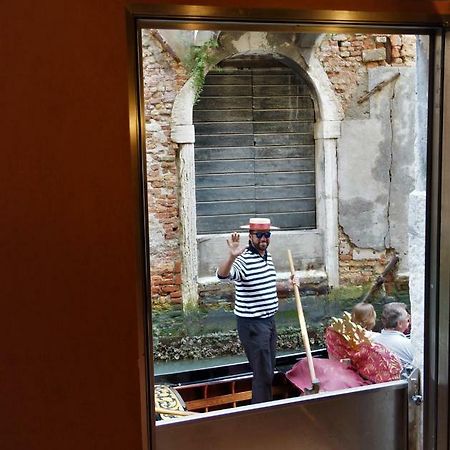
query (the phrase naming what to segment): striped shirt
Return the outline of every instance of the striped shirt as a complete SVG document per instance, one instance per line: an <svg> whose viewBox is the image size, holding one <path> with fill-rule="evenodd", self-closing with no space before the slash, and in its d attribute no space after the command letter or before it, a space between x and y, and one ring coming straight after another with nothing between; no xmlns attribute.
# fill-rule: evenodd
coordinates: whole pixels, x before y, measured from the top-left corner
<svg viewBox="0 0 450 450"><path fill-rule="evenodd" d="M242 254L237 257L232 266L229 276L225 278L233 281L235 285L235 299L234 312L237 316L255 318L265 318L273 316L278 309L278 300L276 288L276 273L271 256L268 252L262 257L255 248L249 247Z"/></svg>

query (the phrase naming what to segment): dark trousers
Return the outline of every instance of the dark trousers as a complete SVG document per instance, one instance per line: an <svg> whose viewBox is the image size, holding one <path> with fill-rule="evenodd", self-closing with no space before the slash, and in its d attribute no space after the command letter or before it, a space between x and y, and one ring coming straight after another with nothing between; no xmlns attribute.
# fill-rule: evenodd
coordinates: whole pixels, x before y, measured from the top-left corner
<svg viewBox="0 0 450 450"><path fill-rule="evenodd" d="M274 317L260 319L258 318L245 318L237 316L237 326L239 337L243 346L251 367L253 373L252 390L252 403L258 403L272 400L272 383L274 375L276 351L276 343L277 335Z"/></svg>

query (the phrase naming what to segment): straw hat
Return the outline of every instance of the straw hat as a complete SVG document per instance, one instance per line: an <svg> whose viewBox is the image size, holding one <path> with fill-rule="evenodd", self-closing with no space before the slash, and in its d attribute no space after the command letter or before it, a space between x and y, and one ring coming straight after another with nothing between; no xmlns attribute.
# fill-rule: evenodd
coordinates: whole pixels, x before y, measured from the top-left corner
<svg viewBox="0 0 450 450"><path fill-rule="evenodd" d="M251 230L262 230L262 231L274 229L278 229L280 228L272 225L271 224L271 220L268 218L250 218L248 223L249 224L240 226L240 228Z"/></svg>

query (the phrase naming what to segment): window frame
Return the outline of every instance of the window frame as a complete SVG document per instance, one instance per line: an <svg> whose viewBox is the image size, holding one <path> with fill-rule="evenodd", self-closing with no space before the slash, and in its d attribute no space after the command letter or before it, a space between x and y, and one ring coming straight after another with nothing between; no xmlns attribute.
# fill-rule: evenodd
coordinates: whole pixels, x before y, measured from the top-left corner
<svg viewBox="0 0 450 450"><path fill-rule="evenodd" d="M430 36L430 79L428 112L429 116L427 166L426 258L425 269L425 394L426 398L424 448L439 449L447 448L448 439L449 313L448 301L450 294L449 278L450 264L450 156L447 149L450 145L450 128L443 125L450 120L450 91L445 68L450 66L449 38L443 25L443 19L438 14L415 12L400 13L332 11L317 10L309 11L282 9L251 9L182 5L139 5L128 8L127 16L130 116L130 133L132 153L132 170L136 203L136 213L142 226L137 230L138 264L141 279L140 290L142 301L138 306L139 324L141 385L143 438L144 446L155 450L155 423L152 409L153 367L149 362L152 354L151 313L149 309L149 272L148 231L145 177L145 135L142 106L139 66L140 31L142 27L211 30L234 29L309 32L378 32L426 34Z"/></svg>

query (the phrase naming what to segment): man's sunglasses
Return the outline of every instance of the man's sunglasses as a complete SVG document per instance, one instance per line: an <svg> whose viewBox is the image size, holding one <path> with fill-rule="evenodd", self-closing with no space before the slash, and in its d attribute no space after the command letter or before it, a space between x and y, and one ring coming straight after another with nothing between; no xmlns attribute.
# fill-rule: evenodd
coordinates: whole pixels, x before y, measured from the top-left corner
<svg viewBox="0 0 450 450"><path fill-rule="evenodd" d="M253 232L252 234L256 236L259 239L261 239L263 236L268 239L269 238L271 237L271 232Z"/></svg>

